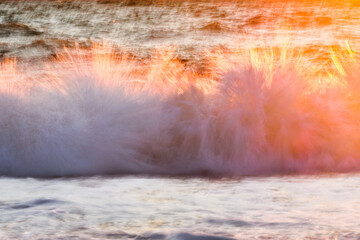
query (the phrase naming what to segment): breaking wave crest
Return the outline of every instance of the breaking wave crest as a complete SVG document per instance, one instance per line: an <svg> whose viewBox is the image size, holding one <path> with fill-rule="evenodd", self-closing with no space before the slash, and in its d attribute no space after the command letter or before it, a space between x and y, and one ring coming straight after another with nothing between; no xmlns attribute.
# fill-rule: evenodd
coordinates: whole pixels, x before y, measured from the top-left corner
<svg viewBox="0 0 360 240"><path fill-rule="evenodd" d="M340 73L325 78L309 74L310 70L289 59L286 54L270 54L263 52L244 54L227 54L219 52L210 58L211 72L197 74L177 61L167 52L158 53L146 63L115 54L105 46L97 45L91 54L85 54L81 51L59 55L55 61L44 63L41 69L34 70L30 67L16 66L16 61L9 59L2 61L0 69L0 175L41 177L131 173L162 174L185 174L246 175L353 171L360 169L360 87L356 60L344 62L340 57L332 58Z"/></svg>

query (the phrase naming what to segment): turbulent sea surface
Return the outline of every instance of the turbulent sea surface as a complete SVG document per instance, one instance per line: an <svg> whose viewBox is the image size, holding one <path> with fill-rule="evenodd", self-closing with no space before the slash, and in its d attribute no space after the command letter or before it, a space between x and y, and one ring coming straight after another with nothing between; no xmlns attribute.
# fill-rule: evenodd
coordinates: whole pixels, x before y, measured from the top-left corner
<svg viewBox="0 0 360 240"><path fill-rule="evenodd" d="M0 1L0 53L4 55L27 57L45 57L57 52L56 48L65 46L73 46L75 42L88 47L91 41L106 41L119 46L140 56L146 56L154 47L177 46L179 54L188 59L203 56L203 51L215 47L231 48L240 46L244 48L283 44L284 38L291 36L293 47L303 47L317 51L325 46L337 45L351 39L352 47L359 46L359 28L360 18L356 0L350 1L332 1L328 0L302 1L279 1L275 0L235 1L198 0L194 1L162 0L123 0L65 1Z"/></svg>
<svg viewBox="0 0 360 240"><path fill-rule="evenodd" d="M0 225L1 236L5 239L163 239L196 240L262 239L360 239L360 226L357 220L360 216L359 197L360 178L356 175L330 175L318 177L285 177L214 179L184 178L155 178L141 177L87 178L43 180L27 179L1 179Z"/></svg>
<svg viewBox="0 0 360 240"><path fill-rule="evenodd" d="M360 0L342 1L212 0L108 0L0 1L0 239L177 239L181 240L256 239L360 239L360 83L360 60L358 52L360 45Z"/></svg>

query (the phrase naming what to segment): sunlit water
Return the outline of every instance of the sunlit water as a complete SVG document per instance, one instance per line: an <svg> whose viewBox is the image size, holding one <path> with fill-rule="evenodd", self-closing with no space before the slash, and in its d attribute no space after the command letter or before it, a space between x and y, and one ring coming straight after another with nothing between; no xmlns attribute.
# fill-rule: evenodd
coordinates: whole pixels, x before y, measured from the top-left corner
<svg viewBox="0 0 360 240"><path fill-rule="evenodd" d="M360 13L358 0L335 1L331 0L299 1L292 0L288 1L265 0L245 1L227 1L205 0L190 1L182 0L95 0L91 1L0 1L0 54L27 58L32 57L44 57L55 53L56 49L64 45L71 46L76 42L84 46L89 46L89 41L100 41L105 40L134 53L139 56L148 56L154 47L176 46L181 57L187 60L201 59L203 51L216 47L232 48L241 46L246 49L250 47L261 47L265 44L275 46L283 43L284 39L291 37L293 46L317 52L329 46L341 44L346 40L350 40L353 47L358 47L360 35Z"/></svg>
<svg viewBox="0 0 360 240"><path fill-rule="evenodd" d="M0 1L0 167L0 239L177 239L181 240L226 239L360 239L360 179L357 173L360 169L360 107L359 60L356 50L360 45L360 10L358 1L130 1ZM106 45L95 45L92 41L105 41ZM71 177L49 179L45 177Z"/></svg>
<svg viewBox="0 0 360 240"><path fill-rule="evenodd" d="M358 220L360 216L360 179L358 175L317 176L221 179L175 178L123 177L40 180L30 179L1 179L0 226L0 238L19 239L194 239L337 239L358 239L360 235L360 224Z"/></svg>

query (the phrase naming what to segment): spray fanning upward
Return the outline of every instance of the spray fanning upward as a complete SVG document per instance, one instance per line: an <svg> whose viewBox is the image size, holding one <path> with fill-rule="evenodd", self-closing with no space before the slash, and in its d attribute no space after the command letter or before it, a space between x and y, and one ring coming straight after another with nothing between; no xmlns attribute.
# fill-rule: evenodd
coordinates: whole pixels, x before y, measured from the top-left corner
<svg viewBox="0 0 360 240"><path fill-rule="evenodd" d="M316 76L307 72L287 54L268 51L253 51L247 54L216 52L216 57L210 58L211 74L197 74L176 60L167 51L156 53L148 65L125 56L118 56L107 46L95 44L91 53L79 50L59 55L55 61L44 63L40 73L32 73L30 67L16 68L16 61L7 59L0 64L0 175L45 177L129 173L164 174L194 174L205 173L219 175L245 175L350 171L360 169L360 115L356 59L347 62L339 58L334 60L335 65L341 67L341 71L326 83L320 83Z"/></svg>

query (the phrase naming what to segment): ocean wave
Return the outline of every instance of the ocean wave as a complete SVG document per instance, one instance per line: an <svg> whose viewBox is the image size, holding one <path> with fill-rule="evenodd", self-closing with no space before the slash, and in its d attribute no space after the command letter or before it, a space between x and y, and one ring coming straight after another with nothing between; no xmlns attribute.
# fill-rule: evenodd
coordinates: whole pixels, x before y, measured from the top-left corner
<svg viewBox="0 0 360 240"><path fill-rule="evenodd" d="M41 69L32 70L31 66L17 66L16 60L7 59L0 64L0 175L22 177L52 177L103 174L178 174L247 175L352 171L360 169L360 124L360 98L356 60L343 62L339 56L334 57L334 65L340 69L325 81L310 75L310 70L294 62L285 54L252 53L248 55L217 53L211 59L211 73L198 75L173 58L171 53L164 52L158 53L147 63L120 57L104 46L95 46L92 54L79 50L75 52L65 49L66 54L57 56L57 60L44 63Z"/></svg>
<svg viewBox="0 0 360 240"><path fill-rule="evenodd" d="M38 31L38 30L27 25L22 23L14 22L6 22L4 23L0 23L0 37L7 37L10 35L14 35L33 36L37 36L42 34L42 32Z"/></svg>
<svg viewBox="0 0 360 240"><path fill-rule="evenodd" d="M202 27L201 30L214 31L220 31L224 30L224 29L221 24L221 23L217 21L212 21L214 22L211 22Z"/></svg>

